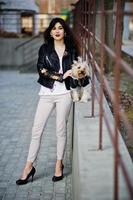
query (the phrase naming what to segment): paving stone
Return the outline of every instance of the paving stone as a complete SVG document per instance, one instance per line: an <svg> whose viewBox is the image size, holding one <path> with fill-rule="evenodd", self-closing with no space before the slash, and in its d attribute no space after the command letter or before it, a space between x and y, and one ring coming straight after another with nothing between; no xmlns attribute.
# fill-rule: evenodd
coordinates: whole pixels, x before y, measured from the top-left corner
<svg viewBox="0 0 133 200"><path fill-rule="evenodd" d="M37 74L21 74L16 71L0 71L0 86L1 90L0 97L0 111L1 115L0 122L0 200L57 200L69 200L72 195L71 172L71 151L70 149L71 145L69 133L68 132L68 136L65 156L64 159L64 163L65 167L64 172L69 171L70 174L66 176L63 180L58 183L52 183L52 177L54 172L56 157L56 144L55 121L55 112L53 112L49 120L42 137L42 141L38 157L35 163L36 173L34 177L34 181L22 186L17 186L15 182L20 176L26 160L29 146L30 142L32 125L33 125L34 116L38 100L39 85L36 80L37 80L38 76Z"/></svg>

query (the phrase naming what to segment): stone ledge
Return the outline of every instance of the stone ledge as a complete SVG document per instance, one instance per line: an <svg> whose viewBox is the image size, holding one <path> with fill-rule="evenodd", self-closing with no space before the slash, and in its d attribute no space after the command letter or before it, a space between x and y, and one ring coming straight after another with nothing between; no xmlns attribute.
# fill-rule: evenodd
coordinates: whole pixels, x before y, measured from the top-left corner
<svg viewBox="0 0 133 200"><path fill-rule="evenodd" d="M99 106L97 102L95 102L95 115L94 119L89 116L91 112L91 101L85 104L81 103L75 103L75 120L74 124L73 157L72 175L73 193L73 200L113 200L114 175L113 174L114 162L113 155L114 157L114 152L105 123L103 123L103 150L98 150L99 119L98 114L99 110ZM127 149L120 134L119 140L120 148L121 155L126 164L128 162L127 168L131 179L133 182L133 165ZM121 170L119 170L120 174L119 175L120 180L119 181L119 193L120 199L125 200L130 199L122 174ZM110 121L111 127L113 130L113 118L107 103L104 98L105 104L105 108L108 115L107 115Z"/></svg>

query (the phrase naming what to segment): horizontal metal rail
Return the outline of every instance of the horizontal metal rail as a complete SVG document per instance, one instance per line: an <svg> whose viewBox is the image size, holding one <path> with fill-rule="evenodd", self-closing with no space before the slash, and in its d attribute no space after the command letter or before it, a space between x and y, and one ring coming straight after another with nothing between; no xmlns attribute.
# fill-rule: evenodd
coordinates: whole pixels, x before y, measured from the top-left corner
<svg viewBox="0 0 133 200"><path fill-rule="evenodd" d="M32 42L33 41L37 38L41 36L41 33L37 35L32 37L28 40L24 42L23 42L17 46L16 46L15 50L17 50L27 44Z"/></svg>

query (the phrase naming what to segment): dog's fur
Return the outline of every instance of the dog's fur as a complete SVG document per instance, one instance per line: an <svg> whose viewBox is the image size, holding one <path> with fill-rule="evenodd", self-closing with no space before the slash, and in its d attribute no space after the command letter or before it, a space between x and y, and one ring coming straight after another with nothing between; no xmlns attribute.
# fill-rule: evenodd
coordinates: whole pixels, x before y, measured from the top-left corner
<svg viewBox="0 0 133 200"><path fill-rule="evenodd" d="M82 102L86 102L91 99L90 92L91 94L90 90L90 86L89 84L90 80L90 76L89 67L86 61L82 62L81 58L79 57L78 56L78 61L73 61L72 68L72 77L70 82L71 94L72 98L74 102L80 101Z"/></svg>

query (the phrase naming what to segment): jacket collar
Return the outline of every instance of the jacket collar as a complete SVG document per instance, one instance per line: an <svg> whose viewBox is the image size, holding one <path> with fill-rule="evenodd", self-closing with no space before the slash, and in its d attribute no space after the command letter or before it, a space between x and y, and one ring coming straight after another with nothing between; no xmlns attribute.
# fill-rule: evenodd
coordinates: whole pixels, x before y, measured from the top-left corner
<svg viewBox="0 0 133 200"><path fill-rule="evenodd" d="M55 49L53 44L49 44L48 47L48 53L51 54L56 53ZM70 55L70 51L66 46L63 57L69 56Z"/></svg>

